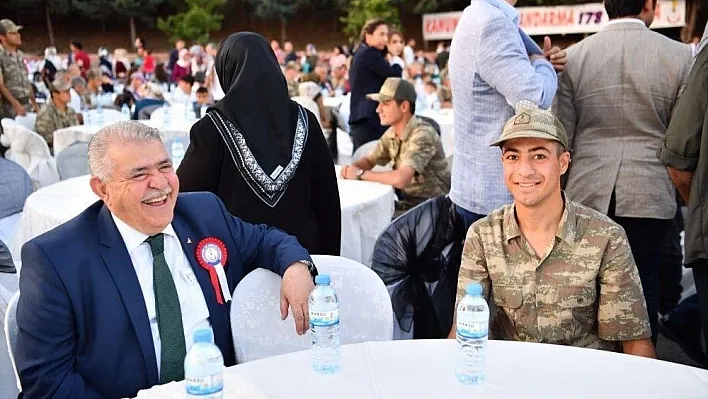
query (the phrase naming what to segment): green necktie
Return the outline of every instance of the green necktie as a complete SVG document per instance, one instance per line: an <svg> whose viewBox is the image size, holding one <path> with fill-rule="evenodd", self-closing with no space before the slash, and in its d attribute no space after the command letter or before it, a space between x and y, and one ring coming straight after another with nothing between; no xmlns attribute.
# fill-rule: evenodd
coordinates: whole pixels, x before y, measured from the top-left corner
<svg viewBox="0 0 708 399"><path fill-rule="evenodd" d="M153 257L153 283L155 298L156 313L161 344L160 379L160 385L173 381L179 381L184 379L184 361L186 354L186 349L181 311L178 294L169 268L164 255L164 237L162 233L149 237L145 241L149 244Z"/></svg>

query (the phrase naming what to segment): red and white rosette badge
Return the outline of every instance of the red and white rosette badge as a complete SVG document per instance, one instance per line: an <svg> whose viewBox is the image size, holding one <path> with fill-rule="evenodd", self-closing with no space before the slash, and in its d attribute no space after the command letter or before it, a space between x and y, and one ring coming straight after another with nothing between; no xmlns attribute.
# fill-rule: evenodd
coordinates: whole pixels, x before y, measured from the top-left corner
<svg viewBox="0 0 708 399"><path fill-rule="evenodd" d="M227 249L222 241L213 237L209 237L200 241L196 249L196 255L198 262L202 268L206 269L209 273L211 283L216 295L217 301L220 305L232 299L229 288L224 269L227 259Z"/></svg>

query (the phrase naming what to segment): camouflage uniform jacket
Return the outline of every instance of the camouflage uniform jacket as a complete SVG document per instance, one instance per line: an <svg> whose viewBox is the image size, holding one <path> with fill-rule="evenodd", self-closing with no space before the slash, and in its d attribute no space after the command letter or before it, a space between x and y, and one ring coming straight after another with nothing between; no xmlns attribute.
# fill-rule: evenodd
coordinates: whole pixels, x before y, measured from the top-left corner
<svg viewBox="0 0 708 399"><path fill-rule="evenodd" d="M46 141L50 148L52 148L53 142L53 134L56 130L72 126L78 125L77 115L74 110L67 106L66 111L62 113L55 105L53 101L49 101L42 109L37 116L35 127L35 131L45 138Z"/></svg>
<svg viewBox="0 0 708 399"><path fill-rule="evenodd" d="M5 85L13 96L25 107L27 111L32 111L31 105L29 100L32 92L31 84L27 75L27 70L23 60L23 53L18 49L13 55L5 51L0 52L0 76L3 80ZM7 100L3 98L3 110L6 117L15 117L14 111Z"/></svg>
<svg viewBox="0 0 708 399"><path fill-rule="evenodd" d="M415 172L413 179L402 191L405 196L404 200L416 204L433 197L448 194L450 187L450 171L448 163L445 157L440 137L432 126L414 116L408 122L400 140L392 126L383 134L374 150L369 156L370 163L381 165L385 165L392 161L394 170L404 166L410 166Z"/></svg>
<svg viewBox="0 0 708 399"><path fill-rule="evenodd" d="M513 204L507 205L473 224L467 234L459 276L457 301L463 296L467 283L480 282L487 300L492 293L490 332L491 338L557 344L618 351L618 341L623 341L649 338L651 334L641 282L624 230L606 216L579 204L567 200L565 209L555 237L541 259L524 238L517 223Z"/></svg>

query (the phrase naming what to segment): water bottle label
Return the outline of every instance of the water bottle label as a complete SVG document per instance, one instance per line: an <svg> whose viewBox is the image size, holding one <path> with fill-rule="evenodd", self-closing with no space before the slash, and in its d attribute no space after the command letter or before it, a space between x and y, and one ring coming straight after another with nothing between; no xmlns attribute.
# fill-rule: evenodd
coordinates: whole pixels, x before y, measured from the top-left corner
<svg viewBox="0 0 708 399"><path fill-rule="evenodd" d="M477 339L484 338L488 336L488 327L487 323L473 322L458 321L457 322L457 335L463 338Z"/></svg>
<svg viewBox="0 0 708 399"><path fill-rule="evenodd" d="M316 311L310 310L309 314L310 318L310 326L318 326L323 327L332 326L339 323L339 309L327 311Z"/></svg>
<svg viewBox="0 0 708 399"><path fill-rule="evenodd" d="M221 373L212 376L192 377L186 377L185 379L186 391L188 395L202 396L215 394L223 391L223 377Z"/></svg>

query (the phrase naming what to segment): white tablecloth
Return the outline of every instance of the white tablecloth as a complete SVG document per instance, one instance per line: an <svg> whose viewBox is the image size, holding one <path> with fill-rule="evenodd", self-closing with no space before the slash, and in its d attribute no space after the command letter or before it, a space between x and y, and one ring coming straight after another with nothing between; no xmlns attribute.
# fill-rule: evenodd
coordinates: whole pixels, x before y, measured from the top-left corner
<svg viewBox="0 0 708 399"><path fill-rule="evenodd" d="M101 126L97 125L79 125L57 130L53 133L53 141L54 157L76 141L89 142L92 136L104 126L109 125L107 124ZM166 126L161 121L145 120L141 120L140 122L151 127L156 128L162 132L165 139L178 136L188 136L191 126L197 121L176 120Z"/></svg>
<svg viewBox="0 0 708 399"><path fill-rule="evenodd" d="M499 341L489 341L487 353L487 382L480 386L469 386L458 383L454 372L456 344L454 340L382 341L342 346L343 372L337 375L317 375L312 371L309 351L298 352L239 365L226 369L224 376L226 394L239 388L229 386L230 376L246 379L257 386L271 399L285 398L289 399L310 398L316 393L339 399L385 398L390 399L445 398L470 398L499 399L520 398L558 399L665 398L697 399L708 397L708 371L671 363L603 351L550 345ZM173 384L174 394L184 392L183 384ZM163 397L146 391L144 398Z"/></svg>
<svg viewBox="0 0 708 399"><path fill-rule="evenodd" d="M391 187L369 182L338 180L342 213L342 256L367 264L370 262L375 240L388 224L394 211L394 194ZM19 260L21 246L29 240L73 218L99 198L91 191L89 184L89 176L82 176L62 181L36 191L28 197L11 246L13 258Z"/></svg>

